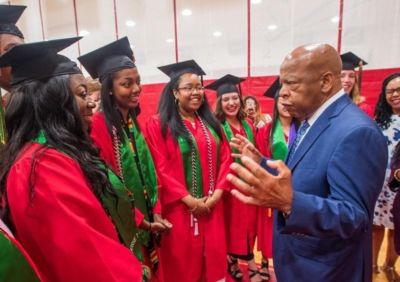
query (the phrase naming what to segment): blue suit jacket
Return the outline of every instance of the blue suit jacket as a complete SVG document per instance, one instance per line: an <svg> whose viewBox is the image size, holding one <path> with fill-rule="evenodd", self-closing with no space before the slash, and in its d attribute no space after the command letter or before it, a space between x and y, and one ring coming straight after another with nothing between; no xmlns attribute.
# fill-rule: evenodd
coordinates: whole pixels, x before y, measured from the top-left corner
<svg viewBox="0 0 400 282"><path fill-rule="evenodd" d="M374 206L383 183L387 161L387 143L377 125L344 95L327 108L309 130L294 154L291 162L287 164L292 171L293 201L291 213L287 221L280 212L275 213L273 250L275 271L279 282L308 281L371 281L372 250L371 230Z"/></svg>

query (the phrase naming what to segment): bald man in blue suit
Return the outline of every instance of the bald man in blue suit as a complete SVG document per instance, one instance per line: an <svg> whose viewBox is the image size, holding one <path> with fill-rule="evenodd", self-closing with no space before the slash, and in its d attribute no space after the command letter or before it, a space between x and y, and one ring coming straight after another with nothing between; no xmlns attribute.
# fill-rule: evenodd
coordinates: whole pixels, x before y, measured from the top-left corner
<svg viewBox="0 0 400 282"><path fill-rule="evenodd" d="M230 173L227 178L238 188L231 192L246 203L275 208L274 237L273 249L275 270L278 281L288 282L297 281L355 281L372 281L372 245L371 232L374 206L383 183L387 160L387 148L386 141L375 123L356 106L341 88L340 78L341 62L339 55L333 47L325 44L298 47L287 56L281 66L280 73L282 103L292 116L302 121L296 138L289 150L286 162L276 161L262 161L260 165L246 156L246 143L243 148L242 164L232 164L232 169L240 178ZM276 177L261 167L268 166L277 171Z"/></svg>

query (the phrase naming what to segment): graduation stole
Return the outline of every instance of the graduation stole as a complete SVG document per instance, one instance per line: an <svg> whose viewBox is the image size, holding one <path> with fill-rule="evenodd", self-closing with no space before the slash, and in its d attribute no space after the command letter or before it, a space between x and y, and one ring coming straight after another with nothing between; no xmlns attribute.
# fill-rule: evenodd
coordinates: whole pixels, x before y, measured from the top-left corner
<svg viewBox="0 0 400 282"><path fill-rule="evenodd" d="M135 218L135 204L133 195L125 186L121 179L109 168L100 162L98 165L107 172L107 175L115 194L112 194L104 189L101 194L101 202L103 207L111 218L112 221L117 230L121 242L132 251L139 260L143 262L142 248L139 240L140 233L136 225ZM47 141L44 132L41 130L36 138L32 140L32 141L42 145L47 145Z"/></svg>
<svg viewBox="0 0 400 282"><path fill-rule="evenodd" d="M273 144L272 142L272 155L274 160L280 160L284 161L286 156L288 152L288 148L282 126L281 122L278 118L272 135Z"/></svg>
<svg viewBox="0 0 400 282"><path fill-rule="evenodd" d="M143 135L138 130L132 121L132 120L129 116L127 125L128 129L123 132L124 136L118 143L120 167L121 176L128 189L134 194L136 207L145 215L146 220L153 221L152 214L152 210L157 200L157 181L154 163L149 149Z"/></svg>
<svg viewBox="0 0 400 282"><path fill-rule="evenodd" d="M0 250L1 254L0 269L0 280L3 281L17 282L22 281L39 282L40 280L31 264L29 262L27 258L23 255L23 251L17 247L17 242L12 238L4 231L0 230Z"/></svg>
<svg viewBox="0 0 400 282"><path fill-rule="evenodd" d="M243 119L242 121L241 119L241 123L245 132L247 139L254 145L255 143L254 136L251 128L247 121ZM228 141L228 142L234 137L233 134L232 130L228 122L226 120L221 123L221 124ZM240 159L236 158L235 157L235 162L240 163L241 163ZM237 153L237 150L233 148L232 147L232 152Z"/></svg>
<svg viewBox="0 0 400 282"><path fill-rule="evenodd" d="M0 143L1 145L5 145L7 138L7 133L5 123L5 114L3 104L1 98L0 100ZM1 91L0 93L1 95Z"/></svg>
<svg viewBox="0 0 400 282"><path fill-rule="evenodd" d="M125 186L133 193L135 200L135 205L143 214L146 220L151 222L154 221L153 214L153 208L157 200L157 181L154 163L149 149L143 135L138 130L130 116L128 116L128 121L124 128L122 140L119 138L115 128L113 128L113 141L115 154L119 168L119 172ZM140 230L140 242L145 245L148 251L150 261L154 270L158 268L158 257L150 231Z"/></svg>
<svg viewBox="0 0 400 282"><path fill-rule="evenodd" d="M196 141L193 135L183 122L186 128L189 135L192 141L192 147L186 139L181 136L178 137L178 142L183 164L186 186L189 192L194 198L200 198L204 197L203 192L202 169L200 163L199 153ZM220 139L214 128L206 124L201 121L202 125L208 129L216 143L217 147L216 168L218 168L219 159ZM208 165L212 166L212 162ZM210 170L209 173L213 170L206 168ZM214 174L209 177L214 177ZM212 187L213 189L216 187Z"/></svg>

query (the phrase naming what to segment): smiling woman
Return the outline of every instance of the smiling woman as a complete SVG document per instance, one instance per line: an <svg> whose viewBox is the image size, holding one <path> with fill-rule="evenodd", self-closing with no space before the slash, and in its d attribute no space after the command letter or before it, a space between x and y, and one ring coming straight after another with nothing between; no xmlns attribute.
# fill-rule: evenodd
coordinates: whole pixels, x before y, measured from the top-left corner
<svg viewBox="0 0 400 282"><path fill-rule="evenodd" d="M228 271L235 280L241 279L244 275L240 270L238 263L238 258L247 261L249 273L250 281L260 281L260 276L256 264L255 264L253 251L255 242L257 227L257 216L258 208L242 203L230 194L225 197L225 213L224 213L227 229L227 254ZM244 104L242 98L240 84L244 79L228 74L207 86L207 88L216 91L218 97L215 115L221 122L224 134L229 142L237 134L244 136L255 146L256 130L251 121L246 119L246 115L244 111ZM239 158L234 161L240 162ZM234 150L231 152L235 153L238 151ZM266 278L268 273L264 273Z"/></svg>
<svg viewBox="0 0 400 282"><path fill-rule="evenodd" d="M86 100L86 83L78 66L69 59L56 53L77 41L80 38L69 38L21 45L14 47L0 58L0 65L11 65L13 87L6 118L9 140L1 155L1 171L0 176L1 192L6 203L2 208L2 214L4 219L15 233L15 237L22 245L35 263L43 281L75 281L84 280L109 281L115 279L121 281L140 281L142 272L140 264L131 252L120 243L119 237L124 235L119 227L110 220L118 191L112 188L97 151L93 146L86 131L91 110L90 101ZM118 203L118 208L130 203L120 196ZM26 277L23 281L35 281Z"/></svg>
<svg viewBox="0 0 400 282"><path fill-rule="evenodd" d="M157 189L158 183L153 161L145 139L136 120L136 115L141 91L140 76L134 62L133 54L128 39L125 37L93 51L78 58L94 79L98 77L102 84L101 89L101 105L102 111L97 113L93 119L91 134L93 141L100 150L100 155L108 166L122 182L132 204L136 209L136 223L140 229L134 231L135 236L125 243L132 249L139 260L146 266L147 278L157 275L158 258L155 246L159 238L156 233L167 230L172 227L169 222L161 218L158 202ZM130 213L122 213L121 217L128 217ZM126 229L130 225L124 224L122 228Z"/></svg>
<svg viewBox="0 0 400 282"><path fill-rule="evenodd" d="M160 251L161 261L174 263L165 263L161 265L165 280L178 282L195 281L222 281L225 276L226 256L223 208L221 201L223 190L227 190L229 186L225 178L229 168L230 159L228 144L223 136L218 122L212 114L209 107L202 83L202 75L206 75L194 60L164 66L158 68L170 77L170 81L164 88L158 107L158 115L152 117L147 126L147 131L158 174L161 180L160 195L163 214L174 226L162 239Z"/></svg>
<svg viewBox="0 0 400 282"><path fill-rule="evenodd" d="M395 149L400 139L399 135L400 125L400 73L395 73L390 75L383 81L379 98L375 111L376 121L387 140L389 156L385 179L382 189L377 201L374 212L373 227L373 262L375 272L379 271L377 266L379 250L384 236L385 228L388 228L388 246L386 252L386 256L383 268L384 271L392 271L397 258L394 248L393 242L394 238L393 205L396 193L391 190L388 183L390 178L391 171L390 166Z"/></svg>

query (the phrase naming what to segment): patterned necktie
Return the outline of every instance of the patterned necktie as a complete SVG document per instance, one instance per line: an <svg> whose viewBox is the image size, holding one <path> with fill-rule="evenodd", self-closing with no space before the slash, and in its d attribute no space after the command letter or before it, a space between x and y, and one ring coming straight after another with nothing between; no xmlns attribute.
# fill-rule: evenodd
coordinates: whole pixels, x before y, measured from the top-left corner
<svg viewBox="0 0 400 282"><path fill-rule="evenodd" d="M299 144L310 125L306 119L300 127L298 131L295 139L289 151L286 163L289 163L293 158L295 151L296 151Z"/></svg>

